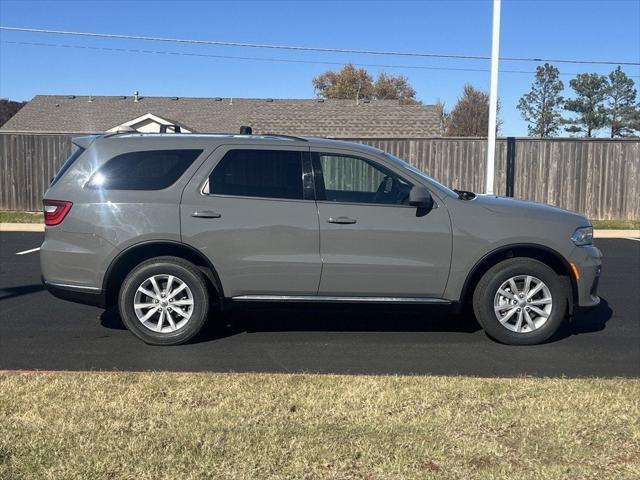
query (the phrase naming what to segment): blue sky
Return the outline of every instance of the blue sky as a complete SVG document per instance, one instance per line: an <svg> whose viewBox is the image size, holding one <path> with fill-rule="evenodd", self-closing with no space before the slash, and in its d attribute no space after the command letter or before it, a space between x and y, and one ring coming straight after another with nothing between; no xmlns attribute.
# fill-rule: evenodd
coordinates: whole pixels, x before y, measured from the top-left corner
<svg viewBox="0 0 640 480"><path fill-rule="evenodd" d="M0 0L0 21L1 25L184 38L326 47L483 55L491 55L491 1L430 1L254 2L106 1L26 1ZM367 67L375 76L381 71L406 75L417 90L418 99L430 104L441 98L451 108L466 82L488 91L489 72L417 69L406 66L488 69L489 61L431 59L281 51L211 46L193 46L119 40L91 39L1 31L0 41L0 97L27 100L37 94L127 95L138 89L143 95L299 98L314 97L311 78L334 66L329 65L212 58L12 44L4 42L30 42L101 47L328 62L397 65L401 67ZM604 1L550 1L503 0L502 13L501 56L562 58L640 62L640 0ZM534 74L502 73L499 80L499 93L502 106L502 135L526 135L526 126L515 107L520 96L528 90ZM556 64L562 73L595 72L608 73L614 66ZM536 62L501 62L502 69L535 71ZM624 67L627 74L640 77L640 66ZM568 94L572 75L562 75Z"/></svg>

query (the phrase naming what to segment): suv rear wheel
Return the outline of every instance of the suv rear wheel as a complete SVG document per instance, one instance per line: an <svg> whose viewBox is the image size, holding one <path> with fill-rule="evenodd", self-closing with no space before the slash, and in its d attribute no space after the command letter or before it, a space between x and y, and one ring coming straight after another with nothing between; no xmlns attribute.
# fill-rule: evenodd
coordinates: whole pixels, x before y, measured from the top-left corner
<svg viewBox="0 0 640 480"><path fill-rule="evenodd" d="M521 345L541 343L550 338L564 321L567 305L567 296L562 281L555 271L539 261L528 258L513 258L501 262L489 269L483 276L476 287L473 297L473 305L476 318L489 336L503 343Z"/></svg>
<svg viewBox="0 0 640 480"><path fill-rule="evenodd" d="M119 296L119 310L123 322L130 331L145 342L152 345L178 345L186 342L199 332L207 317L209 306L208 294L204 275L192 264L178 257L165 256L151 259L141 263L128 274L122 285Z"/></svg>

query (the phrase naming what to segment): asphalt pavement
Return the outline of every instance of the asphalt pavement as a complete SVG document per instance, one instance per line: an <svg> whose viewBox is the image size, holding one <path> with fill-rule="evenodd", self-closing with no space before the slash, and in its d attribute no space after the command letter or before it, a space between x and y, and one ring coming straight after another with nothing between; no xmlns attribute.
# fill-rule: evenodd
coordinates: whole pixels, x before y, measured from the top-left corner
<svg viewBox="0 0 640 480"><path fill-rule="evenodd" d="M40 282L39 256L37 251L20 255L15 253L40 247L43 233L0 232L0 369L79 370L262 372L299 372L385 374L419 374L497 376L602 376L640 377L640 241L627 239L600 239L595 241L604 254L603 276L600 285L601 304L594 309L579 314L544 345L521 347L501 345L490 340L479 328L472 317L452 314L447 308L427 306L298 305L258 305L230 311L210 320L202 333L190 344L174 347L150 347L139 341L124 328L115 309L106 311L57 299L44 290Z"/></svg>

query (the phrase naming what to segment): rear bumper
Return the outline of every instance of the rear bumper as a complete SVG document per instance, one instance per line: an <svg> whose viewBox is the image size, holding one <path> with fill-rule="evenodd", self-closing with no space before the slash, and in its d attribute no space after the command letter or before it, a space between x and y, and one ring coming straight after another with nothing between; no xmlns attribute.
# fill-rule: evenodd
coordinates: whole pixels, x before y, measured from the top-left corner
<svg viewBox="0 0 640 480"><path fill-rule="evenodd" d="M102 289L73 285L59 283L46 280L47 279L42 278L42 283L49 292L58 298L72 302L95 306L102 308L106 308L106 296Z"/></svg>
<svg viewBox="0 0 640 480"><path fill-rule="evenodd" d="M69 232L57 227L47 227L44 241L40 248L41 275L50 283L59 284L64 288L68 286L75 290L76 286L87 287L82 289L90 292L92 287L98 287L102 286L104 271L109 259L113 257L117 251L111 244L97 235Z"/></svg>

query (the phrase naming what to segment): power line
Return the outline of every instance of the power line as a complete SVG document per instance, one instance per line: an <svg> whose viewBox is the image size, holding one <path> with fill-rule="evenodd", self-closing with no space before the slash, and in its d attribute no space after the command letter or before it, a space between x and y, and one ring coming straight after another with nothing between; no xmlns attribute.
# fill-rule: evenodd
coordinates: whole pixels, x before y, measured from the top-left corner
<svg viewBox="0 0 640 480"><path fill-rule="evenodd" d="M16 27L0 26L0 30L28 33L38 33L73 36L161 42L234 47L307 51L330 53L345 53L370 55L439 58L475 60L490 60L490 56L451 54L440 54L421 52L388 51L333 48L295 46L291 45L258 44L252 43L206 40L184 39L165 37L158 37L88 32L84 32L44 29ZM626 62L591 60L582 60L518 57L501 57L500 60L507 61L547 62L556 63L615 65L625 65L640 66L640 62Z"/></svg>
<svg viewBox="0 0 640 480"><path fill-rule="evenodd" d="M226 59L273 62L331 65L344 65L346 62L326 61L302 60L267 57L254 57L210 54L157 50L151 50L124 48L103 47L83 45L77 45L50 43L10 41L2 40L0 43L22 45L84 49L108 51L123 53L131 53L154 54L187 56L220 59ZM351 63L355 66L364 67L395 68L441 70L466 71L471 72L487 72L489 69L475 68L449 67L417 66L413 65L373 64L358 64ZM536 73L527 71L506 71L509 73Z"/></svg>
<svg viewBox="0 0 640 480"><path fill-rule="evenodd" d="M346 62L302 60L265 57L253 57L226 55L220 55L186 52L124 48L104 47L81 45L51 43L14 41L2 40L0 43L4 44L8 44L43 47L82 49L114 52L119 53L154 54L221 59L273 62L304 64L335 65L343 66ZM361 67L431 70L444 71L483 72L488 72L488 69L476 68L448 67L425 66L417 65L379 64L357 63L352 63L353 66ZM501 73L527 74L535 74L535 71L515 70L500 70ZM576 76L578 73L565 73L559 75ZM629 75L629 77L640 78L640 76Z"/></svg>

